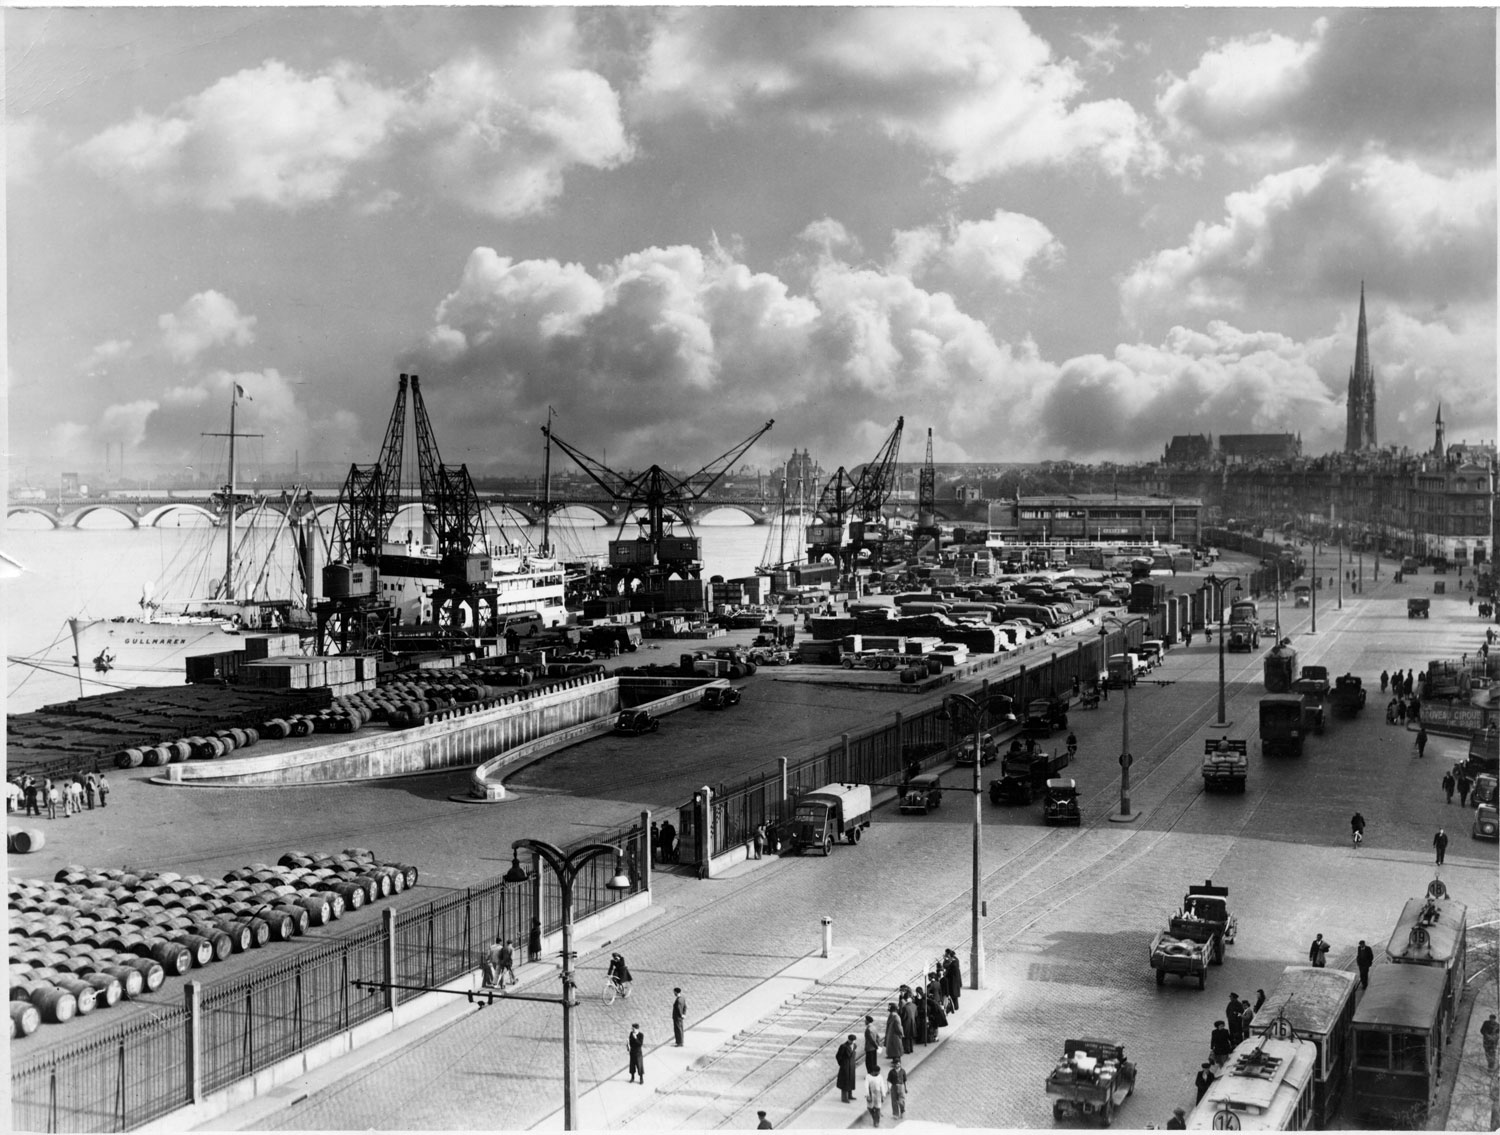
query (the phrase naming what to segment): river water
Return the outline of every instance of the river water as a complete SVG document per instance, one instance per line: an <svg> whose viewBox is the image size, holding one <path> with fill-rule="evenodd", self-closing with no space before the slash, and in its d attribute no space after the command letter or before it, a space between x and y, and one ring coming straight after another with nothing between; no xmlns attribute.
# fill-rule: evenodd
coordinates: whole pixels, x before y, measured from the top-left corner
<svg viewBox="0 0 1500 1135"><path fill-rule="evenodd" d="M71 669L72 644L66 620L76 616L110 617L137 613L144 590L161 599L203 595L202 578L221 572L225 555L223 530L210 528L202 518L186 513L168 514L162 526L135 528L117 513L102 511L91 514L79 528L53 529L42 517L15 516L5 530L0 550L24 569L14 578L0 580L7 673L7 712L22 712L79 695L78 679ZM773 527L755 524L738 512L726 510L712 513L693 527L703 543L704 576L745 577L764 559ZM607 541L617 537L617 525L599 525L591 513L552 524L552 542L562 557L605 553ZM256 526L251 549L241 554L256 564L266 555L268 584L274 594L289 576L290 557L284 540L277 542L274 524ZM523 524L490 535L503 543L540 542L541 531ZM42 657L54 660L50 669L10 660Z"/></svg>

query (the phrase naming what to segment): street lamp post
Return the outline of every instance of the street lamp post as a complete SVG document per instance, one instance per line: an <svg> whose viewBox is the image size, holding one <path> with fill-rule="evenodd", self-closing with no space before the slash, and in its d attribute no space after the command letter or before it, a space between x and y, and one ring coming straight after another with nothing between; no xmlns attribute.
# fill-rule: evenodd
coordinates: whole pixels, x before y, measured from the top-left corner
<svg viewBox="0 0 1500 1135"><path fill-rule="evenodd" d="M1130 747L1130 712L1129 690L1133 680L1133 674L1127 674L1122 681L1122 733L1121 752L1118 759L1121 771L1121 780L1119 813L1122 821L1132 820L1130 773L1133 758ZM1107 632L1105 623L1112 622L1123 630L1125 625L1117 619L1105 617L1100 623L1101 653L1105 655L1105 668L1107 673Z"/></svg>
<svg viewBox="0 0 1500 1135"><path fill-rule="evenodd" d="M599 856L610 855L616 857L617 873L605 884L609 890L630 890L631 884L622 867L623 852L619 846L600 843L583 844L568 855L554 845L540 840L518 839L513 842L513 862L503 878L506 883L524 883L530 878L518 859L518 850L527 849L544 859L559 877L562 899L561 966L563 1026L564 1130L576 1130L577 1096L576 1068L572 1013L578 1003L574 978L572 940L574 911L573 884L584 865Z"/></svg>
<svg viewBox="0 0 1500 1135"><path fill-rule="evenodd" d="M1218 718L1209 728L1227 728L1230 723L1226 717L1225 676L1225 628L1223 622L1223 590L1230 586L1240 588L1239 578L1235 577L1220 579L1214 574L1208 574L1203 581L1214 588L1215 600L1215 607L1219 622L1218 679ZM1278 600L1278 634L1279 632L1279 598Z"/></svg>
<svg viewBox="0 0 1500 1135"><path fill-rule="evenodd" d="M1338 578L1337 606L1340 611L1342 608L1342 590L1343 576L1342 561L1343 533L1341 529L1336 532L1338 555Z"/></svg>
<svg viewBox="0 0 1500 1135"><path fill-rule="evenodd" d="M1319 579L1317 563L1318 540L1315 536L1311 541L1312 545L1310 606L1311 615L1310 634L1317 634L1316 611L1317 604L1316 600Z"/></svg>
<svg viewBox="0 0 1500 1135"><path fill-rule="evenodd" d="M972 849L971 943L970 966L971 988L976 990L984 988L984 957L981 915L981 855L982 843L981 768L985 728L990 709L989 680L982 682L980 699L961 694L947 694L945 710L951 723L957 723L959 706L972 718L974 734Z"/></svg>

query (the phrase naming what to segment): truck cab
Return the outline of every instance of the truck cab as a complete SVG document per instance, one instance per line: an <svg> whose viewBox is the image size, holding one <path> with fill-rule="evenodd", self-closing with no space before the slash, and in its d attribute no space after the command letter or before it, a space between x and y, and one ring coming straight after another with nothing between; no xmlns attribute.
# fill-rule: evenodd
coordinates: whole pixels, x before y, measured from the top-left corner
<svg viewBox="0 0 1500 1135"><path fill-rule="evenodd" d="M1269 756L1282 754L1296 756L1302 755L1305 736L1303 699L1300 695L1293 693L1267 695L1259 701L1259 723L1263 754Z"/></svg>
<svg viewBox="0 0 1500 1135"><path fill-rule="evenodd" d="M1139 657L1133 653L1111 654L1107 660L1106 667L1107 683L1110 688L1121 688L1136 685Z"/></svg>

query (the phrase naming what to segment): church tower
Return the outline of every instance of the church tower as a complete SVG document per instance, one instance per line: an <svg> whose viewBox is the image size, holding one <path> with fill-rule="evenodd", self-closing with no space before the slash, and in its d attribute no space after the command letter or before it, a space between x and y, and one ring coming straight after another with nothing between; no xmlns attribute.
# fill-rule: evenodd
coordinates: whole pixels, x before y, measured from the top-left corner
<svg viewBox="0 0 1500 1135"><path fill-rule="evenodd" d="M1445 437L1445 429L1441 414L1441 405L1439 402L1435 424L1435 440L1432 454L1439 459L1443 458L1446 452Z"/></svg>
<svg viewBox="0 0 1500 1135"><path fill-rule="evenodd" d="M1358 322L1355 361L1349 377L1346 412L1346 453L1377 447L1375 410L1376 401L1374 378L1369 357L1364 285L1362 281Z"/></svg>

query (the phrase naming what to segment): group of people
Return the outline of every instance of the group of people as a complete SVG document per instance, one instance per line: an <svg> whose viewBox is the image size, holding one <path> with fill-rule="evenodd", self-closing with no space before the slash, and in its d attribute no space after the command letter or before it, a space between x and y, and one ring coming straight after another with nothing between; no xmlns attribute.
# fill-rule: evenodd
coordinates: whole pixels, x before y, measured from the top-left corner
<svg viewBox="0 0 1500 1135"><path fill-rule="evenodd" d="M678 835L675 827L669 819L658 824L655 820L651 823L650 837L652 863L673 864L678 862Z"/></svg>
<svg viewBox="0 0 1500 1135"><path fill-rule="evenodd" d="M1466 807L1469 794L1474 786L1474 781L1470 778L1466 766L1459 765L1454 771L1446 772L1442 779L1442 787L1448 804L1451 804L1456 789L1459 796L1461 806Z"/></svg>
<svg viewBox="0 0 1500 1135"><path fill-rule="evenodd" d="M1255 1000L1241 999L1238 994L1232 992L1226 1005L1224 1017L1215 1021L1210 1038L1210 1061L1204 1062L1196 1079L1198 1099L1202 1099L1215 1077L1215 1071L1223 1066L1237 1045L1248 1037L1255 1015L1264 1003L1266 996L1263 989L1257 989Z"/></svg>
<svg viewBox="0 0 1500 1135"><path fill-rule="evenodd" d="M894 1118L903 1118L909 1092L907 1074L901 1059L913 1053L916 1046L937 1042L939 1029L947 1026L949 1015L957 1012L962 990L962 970L955 951L946 949L943 958L932 965L922 980L900 987L897 1001L889 1003L882 1033L873 1015L866 1015L863 1045L865 1071L864 1102L874 1126L879 1127L887 1099ZM854 1102L858 1083L859 1043L852 1032L834 1055L839 1069L836 1081L843 1102ZM890 1067L882 1074L880 1059L883 1052Z"/></svg>
<svg viewBox="0 0 1500 1135"><path fill-rule="evenodd" d="M41 817L44 813L51 819L56 819L60 811L65 819L83 811L106 806L110 788L106 775L102 772L75 773L55 781L49 776L38 777L28 774L6 780L7 812L23 811L25 815Z"/></svg>

